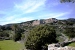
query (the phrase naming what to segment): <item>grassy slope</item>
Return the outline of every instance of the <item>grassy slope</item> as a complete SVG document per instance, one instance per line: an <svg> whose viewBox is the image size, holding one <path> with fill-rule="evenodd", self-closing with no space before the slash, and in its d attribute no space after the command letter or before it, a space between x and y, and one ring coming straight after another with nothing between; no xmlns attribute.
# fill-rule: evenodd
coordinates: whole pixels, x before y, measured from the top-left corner
<svg viewBox="0 0 75 50"><path fill-rule="evenodd" d="M19 43L15 42L11 40L3 40L5 41L0 41L0 47L1 49L0 50L18 50L22 49L23 45Z"/></svg>
<svg viewBox="0 0 75 50"><path fill-rule="evenodd" d="M69 46L75 47L75 42L68 45Z"/></svg>

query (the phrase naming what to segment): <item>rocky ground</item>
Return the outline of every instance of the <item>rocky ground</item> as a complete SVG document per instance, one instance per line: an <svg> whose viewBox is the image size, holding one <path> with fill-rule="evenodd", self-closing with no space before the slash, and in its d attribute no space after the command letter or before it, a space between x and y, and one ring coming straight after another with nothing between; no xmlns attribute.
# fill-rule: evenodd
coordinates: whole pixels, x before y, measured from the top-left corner
<svg viewBox="0 0 75 50"><path fill-rule="evenodd" d="M72 47L66 46L64 47L52 47L49 49L47 50L75 50L75 47Z"/></svg>

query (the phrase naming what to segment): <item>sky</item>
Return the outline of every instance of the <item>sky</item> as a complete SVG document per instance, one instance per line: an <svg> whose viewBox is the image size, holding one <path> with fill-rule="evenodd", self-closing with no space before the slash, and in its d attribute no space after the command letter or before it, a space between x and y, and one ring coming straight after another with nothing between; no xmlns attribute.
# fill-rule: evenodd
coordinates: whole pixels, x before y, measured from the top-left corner
<svg viewBox="0 0 75 50"><path fill-rule="evenodd" d="M75 3L66 3L68 2L64 3L60 3L60 0L0 0L0 25L3 25L13 23L19 23L28 21L38 19L38 20L41 19L46 19L51 18L62 19L75 18Z"/></svg>

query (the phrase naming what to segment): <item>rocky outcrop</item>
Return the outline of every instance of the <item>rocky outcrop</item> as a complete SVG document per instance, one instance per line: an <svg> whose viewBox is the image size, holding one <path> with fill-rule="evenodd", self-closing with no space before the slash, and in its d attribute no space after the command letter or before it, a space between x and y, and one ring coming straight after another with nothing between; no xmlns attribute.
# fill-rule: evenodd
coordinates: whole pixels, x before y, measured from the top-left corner
<svg viewBox="0 0 75 50"><path fill-rule="evenodd" d="M48 18L50 19L46 19L45 22L46 23L50 23L57 22L57 19L53 18Z"/></svg>
<svg viewBox="0 0 75 50"><path fill-rule="evenodd" d="M45 19L37 20L33 21L32 25L34 26L37 25L50 23L57 22L57 19L53 18L48 18L50 19Z"/></svg>
<svg viewBox="0 0 75 50"><path fill-rule="evenodd" d="M34 22L33 20L32 26L39 25L40 24L40 20L35 20Z"/></svg>
<svg viewBox="0 0 75 50"><path fill-rule="evenodd" d="M57 44L52 44L48 45L48 50L75 50L75 47L69 47L71 46L60 47L55 45Z"/></svg>

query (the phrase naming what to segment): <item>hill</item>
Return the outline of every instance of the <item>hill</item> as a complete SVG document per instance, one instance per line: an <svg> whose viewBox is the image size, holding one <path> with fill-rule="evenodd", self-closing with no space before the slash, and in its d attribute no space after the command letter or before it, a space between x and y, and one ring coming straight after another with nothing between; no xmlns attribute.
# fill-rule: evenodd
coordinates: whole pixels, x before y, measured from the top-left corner
<svg viewBox="0 0 75 50"><path fill-rule="evenodd" d="M74 18L65 19L65 20L59 20L55 18L49 18L49 19L32 20L32 21L22 22L23 23L7 24L2 26L0 25L0 39L1 37L4 37L4 38L9 37L10 39L15 39L13 37L16 34L15 38L16 37L16 39L21 40L21 39L24 40L25 38L24 36L27 36L28 34L27 34L28 32L37 26L39 25L50 25L50 26L54 26L56 30L57 36L59 36L57 38L60 41L60 38L62 39L63 42L65 40L68 39L68 38L63 37L62 33L64 33L65 34L65 36L69 36L69 38L72 37L74 35L74 33L73 34L71 33L70 32L68 33L68 32L66 32L66 29L67 31L75 32L75 31L73 31L75 29L75 19ZM61 37L59 38L59 37ZM18 35L18 36L17 35ZM17 37L16 36L17 36ZM23 37L22 36L23 36ZM62 38L63 38L63 39Z"/></svg>

